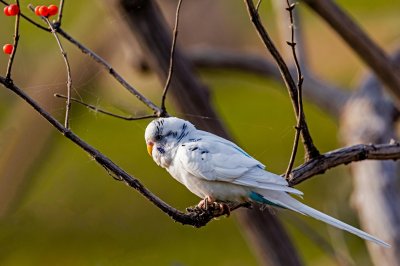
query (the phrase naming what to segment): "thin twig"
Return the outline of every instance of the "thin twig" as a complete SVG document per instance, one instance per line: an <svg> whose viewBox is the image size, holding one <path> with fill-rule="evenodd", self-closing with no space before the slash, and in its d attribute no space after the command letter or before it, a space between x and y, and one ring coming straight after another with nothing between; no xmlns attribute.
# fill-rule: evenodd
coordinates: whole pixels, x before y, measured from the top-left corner
<svg viewBox="0 0 400 266"><path fill-rule="evenodd" d="M114 77L117 81L119 83L125 88L132 94L148 107L154 111L157 116L160 116L161 112L161 108L160 108L142 94L125 80L109 63L93 51L88 48L79 42L61 28L57 28L57 32L68 41L79 49L85 54L86 54L96 62L104 67L112 77Z"/></svg>
<svg viewBox="0 0 400 266"><path fill-rule="evenodd" d="M172 45L171 46L170 55L169 68L167 77L165 85L163 91L162 95L161 108L161 112L162 110L161 116L165 116L166 112L166 108L165 103L167 93L170 86L174 65L174 58L176 43L178 32L179 18L180 8L183 0L179 0L178 4L177 5L175 19L175 23L173 33Z"/></svg>
<svg viewBox="0 0 400 266"><path fill-rule="evenodd" d="M137 120L152 118L156 118L157 117L155 114L149 115L145 115L136 117L132 116L125 116L119 115L109 112L90 104L85 103L78 99L72 97L69 99L73 102L77 103L86 107L96 112L104 114L112 117L119 118L121 119L130 121ZM53 96L60 98L67 99L67 96L60 94L57 93Z"/></svg>
<svg viewBox="0 0 400 266"><path fill-rule="evenodd" d="M56 24L58 25L59 28L61 25L62 19L64 8L64 0L60 0L59 7L59 11L57 20Z"/></svg>
<svg viewBox="0 0 400 266"><path fill-rule="evenodd" d="M51 24L58 34L59 34L65 39L75 46L79 49L85 54L86 54L97 63L103 66L113 78L132 94L148 107L153 110L156 116L159 117L161 113L161 109L151 101L143 95L123 78L108 62L93 51L88 48L79 42L60 27L56 24ZM33 21L27 17L22 15L23 19L24 18L32 24L47 32L51 32L51 30L40 25ZM34 12L34 7L30 4L29 7ZM2 0L0 0L1 2L6 3ZM45 17L40 17L43 19Z"/></svg>
<svg viewBox="0 0 400 266"><path fill-rule="evenodd" d="M6 80L10 82L11 80L11 75L12 67L14 60L20 37L19 32L20 11L20 9L19 0L17 0L16 3L19 9L19 11L17 15L16 16L15 23L14 34L13 49L11 54L9 58L8 64L6 72Z"/></svg>
<svg viewBox="0 0 400 266"><path fill-rule="evenodd" d="M64 124L65 128L69 129L69 115L71 107L71 94L72 82L71 71L69 61L67 57L67 55L62 45L55 29L53 25L49 20L47 17L43 17L45 21L48 25L50 28L52 33L56 40L59 47L64 60L66 66L67 76L67 98L66 105L65 120Z"/></svg>
<svg viewBox="0 0 400 266"><path fill-rule="evenodd" d="M296 116L297 117L302 115L304 120L303 126L301 132L302 137L305 150L306 160L319 156L319 152L313 143L304 115L300 113L300 108L298 104L298 94L296 85L293 79L287 66L282 57L273 43L261 21L252 0L244 0L247 7L250 18L256 29L259 35L265 46L271 54L275 60L279 68L282 77L288 89Z"/></svg>
<svg viewBox="0 0 400 266"><path fill-rule="evenodd" d="M258 0L257 4L256 5L256 11L259 12L259 8L262 2L262 0Z"/></svg>
<svg viewBox="0 0 400 266"><path fill-rule="evenodd" d="M298 78L297 87L297 92L298 100L297 98L299 109L299 114L297 117L297 124L295 128L295 135L294 142L291 155L286 173L286 177L287 179L293 167L297 152L299 139L301 131L304 126L305 121L303 120L304 116L303 110L302 93L302 86L304 78L302 74L296 51L295 33L294 29L295 25L294 24L293 11L296 5L293 2L292 4L287 0L287 7L286 9L289 13L291 33L291 41L286 42L291 48L294 61L297 73L297 80Z"/></svg>

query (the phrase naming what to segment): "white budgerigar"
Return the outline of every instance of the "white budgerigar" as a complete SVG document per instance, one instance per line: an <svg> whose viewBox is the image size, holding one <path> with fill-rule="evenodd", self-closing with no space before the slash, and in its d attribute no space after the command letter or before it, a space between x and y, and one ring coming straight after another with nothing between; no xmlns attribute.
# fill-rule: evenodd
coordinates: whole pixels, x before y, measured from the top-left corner
<svg viewBox="0 0 400 266"><path fill-rule="evenodd" d="M388 247L387 243L367 233L329 216L306 205L293 198L288 194L302 195L302 192L289 186L286 180L280 176L267 171L262 163L253 158L242 149L232 142L208 132L198 130L190 122L173 117L155 119L146 127L145 136L148 151L156 163L167 170L175 179L187 187L190 191L203 199L199 205L216 202L222 203L232 202L236 203L255 202L288 209L310 216L380 245Z"/></svg>

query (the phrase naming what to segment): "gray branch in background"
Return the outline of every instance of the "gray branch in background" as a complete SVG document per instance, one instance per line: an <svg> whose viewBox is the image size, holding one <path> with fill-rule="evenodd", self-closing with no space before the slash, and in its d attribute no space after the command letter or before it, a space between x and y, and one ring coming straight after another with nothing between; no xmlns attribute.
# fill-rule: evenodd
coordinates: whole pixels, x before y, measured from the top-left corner
<svg viewBox="0 0 400 266"><path fill-rule="evenodd" d="M247 53L237 53L230 51L208 48L196 48L188 51L187 54L195 66L201 68L210 68L229 69L249 72L261 75L267 78L271 78L281 83L282 81L281 75L275 64L259 55ZM304 73L305 78L303 88L304 98L334 117L338 117L341 112L342 107L351 94L342 89L319 79L312 75L309 70ZM291 72L296 71L292 67Z"/></svg>
<svg viewBox="0 0 400 266"><path fill-rule="evenodd" d="M373 261L375 265L387 265L396 266L400 265L400 204L398 169L398 163L391 161L366 161L351 166L354 183L354 190L352 196L352 200L357 211L363 229L383 239L392 245L391 249L386 249L376 246L368 244L367 246ZM341 124L341 134L345 143L349 145L356 143L382 143L390 140L396 136L394 121L397 115L394 105L384 96L382 85L375 76L370 76L361 86L361 88L348 102L344 109Z"/></svg>
<svg viewBox="0 0 400 266"><path fill-rule="evenodd" d="M306 4L331 26L337 34L339 34L342 38L349 46L370 68L385 86L384 88L391 94L395 103L398 108L400 107L400 75L399 71L386 53L353 21L351 17L347 14L331 0L303 0Z"/></svg>

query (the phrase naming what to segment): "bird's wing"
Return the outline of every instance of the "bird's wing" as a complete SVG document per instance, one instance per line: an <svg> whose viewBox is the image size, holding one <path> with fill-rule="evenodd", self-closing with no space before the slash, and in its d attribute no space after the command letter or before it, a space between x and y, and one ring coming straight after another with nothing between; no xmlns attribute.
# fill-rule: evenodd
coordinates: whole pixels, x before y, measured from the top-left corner
<svg viewBox="0 0 400 266"><path fill-rule="evenodd" d="M199 138L191 139L193 142L187 142L183 144L178 148L176 156L180 163L182 168L193 175L202 178L212 181L217 181L228 182L240 185L251 187L285 191L301 195L303 193L293 188L288 187L286 180L279 176L264 170L264 165L250 156L235 144L229 141L211 134L209 135L201 134Z"/></svg>

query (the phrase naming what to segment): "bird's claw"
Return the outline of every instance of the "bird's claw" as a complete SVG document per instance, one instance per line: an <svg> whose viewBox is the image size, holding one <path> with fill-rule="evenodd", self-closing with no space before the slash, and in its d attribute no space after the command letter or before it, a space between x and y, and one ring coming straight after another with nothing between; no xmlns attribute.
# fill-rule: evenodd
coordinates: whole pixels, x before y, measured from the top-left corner
<svg viewBox="0 0 400 266"><path fill-rule="evenodd" d="M215 200L210 196L206 196L205 198L198 203L197 207L199 207L201 209L208 210L209 207L211 203L215 203Z"/></svg>
<svg viewBox="0 0 400 266"><path fill-rule="evenodd" d="M230 216L230 208L227 204L223 203L216 202L212 197L208 196L206 197L198 203L197 208L208 211L210 210L218 216L220 216L225 215Z"/></svg>

